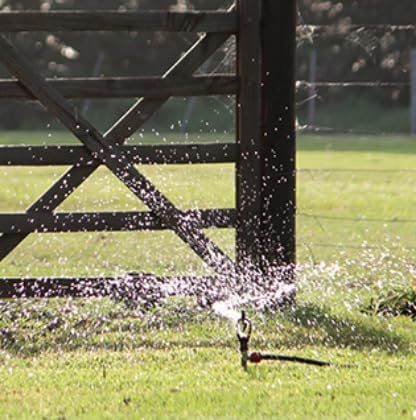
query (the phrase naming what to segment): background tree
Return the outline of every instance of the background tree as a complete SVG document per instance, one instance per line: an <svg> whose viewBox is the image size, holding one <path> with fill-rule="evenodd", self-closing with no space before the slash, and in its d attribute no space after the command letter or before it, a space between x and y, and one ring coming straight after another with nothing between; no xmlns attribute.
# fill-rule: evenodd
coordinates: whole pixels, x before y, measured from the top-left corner
<svg viewBox="0 0 416 420"><path fill-rule="evenodd" d="M400 0L400 6L390 0L299 0L299 22L304 25L306 36L300 36L298 46L298 80L308 80L310 49L318 50L318 81L370 81L409 82L409 50L416 45L416 31L400 31L387 27L385 32L364 28L344 36L342 31L347 25L376 24L399 25L413 24L416 16L416 2L412 0ZM178 49L184 52L195 39L196 35L163 33L92 33L21 33L9 36L46 77L105 75L134 76L161 75L178 57ZM87 2L83 0L0 0L0 10L14 10L105 9L123 10L152 9L174 10L227 8L233 0L91 0ZM10 101L2 109L1 128L44 127L49 117L39 112L36 105L30 105L32 112L19 119L28 107L24 104ZM360 92L354 91L354 95L364 95L366 100L384 104L406 106L409 101L409 90L406 86L392 89L373 89ZM221 72L233 69L235 54L231 54L229 44L227 50L213 58L207 71L218 68ZM112 105L97 104L99 117L108 123L107 114L118 112L117 101L112 101ZM321 36L311 38L307 25L333 25L331 30ZM327 101L341 101L350 94L344 90L327 91L321 90ZM180 118L182 102L176 101L168 107L168 112ZM226 114L218 128L232 127L233 121ZM8 77L7 73L0 67L0 77ZM158 122L162 122L165 114L161 113ZM204 112L208 112L211 105L207 105ZM300 97L308 93L300 91Z"/></svg>

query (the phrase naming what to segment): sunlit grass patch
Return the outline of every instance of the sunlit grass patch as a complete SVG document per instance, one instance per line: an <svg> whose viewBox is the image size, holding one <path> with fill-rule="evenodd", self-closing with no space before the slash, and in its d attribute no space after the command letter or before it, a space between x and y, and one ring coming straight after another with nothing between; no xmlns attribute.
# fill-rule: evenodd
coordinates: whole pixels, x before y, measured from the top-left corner
<svg viewBox="0 0 416 420"><path fill-rule="evenodd" d="M392 317L378 311L362 312L373 298L413 283L415 272L414 188L416 173L413 169L416 144L412 138L305 137L299 140L298 209L298 285L297 306L277 313L255 313L246 307L255 324L251 349L310 357L354 365L349 369L332 368L322 369L272 362L250 367L248 374L241 371L237 342L233 326L213 312L199 308L192 298L174 298L145 313L130 303L108 299L73 300L69 299L0 301L0 417L10 418L133 418L272 417L297 418L413 418L416 407L413 389L416 389L416 331L414 321L407 317ZM197 257L170 232L140 232L134 233L33 234L0 265L0 277L102 275L122 275L129 271L165 274L209 272ZM235 206L233 165L140 167L180 208ZM143 206L107 171L102 169L60 207L59 211L145 210ZM64 168L0 168L4 184L0 191L1 211L23 211L34 200L63 172ZM207 230L208 235L232 256L234 251L234 230Z"/></svg>

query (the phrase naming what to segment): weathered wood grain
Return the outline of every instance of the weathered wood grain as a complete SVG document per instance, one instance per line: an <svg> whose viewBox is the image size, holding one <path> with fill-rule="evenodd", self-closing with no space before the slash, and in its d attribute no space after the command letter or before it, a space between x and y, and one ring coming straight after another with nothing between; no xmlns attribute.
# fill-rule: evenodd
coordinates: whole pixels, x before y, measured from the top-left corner
<svg viewBox="0 0 416 420"><path fill-rule="evenodd" d="M56 208L68 197L98 168L99 164L87 167L81 167L75 166L70 169L57 181L37 200L27 209L28 213L43 211L51 211ZM112 144L121 144L146 122L154 113L158 111L170 97L166 97L161 99L143 98L137 101L103 136ZM165 72L162 78L175 79L179 76L192 75L228 38L228 34L207 34L200 37L198 41L175 63ZM0 261L6 256L25 239L27 235L10 234L0 237ZM229 11L234 11L236 6L231 6Z"/></svg>
<svg viewBox="0 0 416 420"><path fill-rule="evenodd" d="M160 221L155 215L150 212L115 212L91 213L86 212L82 213L37 213L32 215L24 214L0 214L0 233L17 234L63 232L141 231L141 230L154 231L169 229L169 225ZM235 226L235 209L201 209L199 210L191 210L183 212L183 216L192 221L199 229L218 228L230 228Z"/></svg>
<svg viewBox="0 0 416 420"><path fill-rule="evenodd" d="M212 144L163 145L154 145L122 146L120 147L124 154L135 164L187 164L232 163L236 161L237 152L235 144L221 143L214 143ZM82 146L5 146L0 148L0 166L67 166L72 165L89 167L96 165L96 160L92 158L91 154L88 149Z"/></svg>
<svg viewBox="0 0 416 420"><path fill-rule="evenodd" d="M262 251L264 258L270 266L288 266L287 280L292 280L296 258L296 225L295 221L296 197L296 172L295 85L296 25L297 17L296 0L263 0L262 48L263 54L263 113L262 120L263 136L262 145L264 186L263 190Z"/></svg>
<svg viewBox="0 0 416 420"><path fill-rule="evenodd" d="M199 276L187 277L183 276L169 277L166 276L162 277L144 273L133 273L129 275L129 283L127 286L120 278L104 277L95 278L91 277L65 278L27 278L23 279L15 278L8 278L0 279L0 299L31 298L46 298L67 297L80 298L103 297L120 297L120 290L126 287L130 290L134 287L135 282L140 289L140 283L146 278L156 281L168 283L174 283L183 282L196 284L201 283L207 284L211 281L220 281L219 277L211 276Z"/></svg>
<svg viewBox="0 0 416 420"><path fill-rule="evenodd" d="M94 157L108 168L121 182L159 217L161 221L170 226L171 230L193 250L204 262L218 273L233 272L235 267L231 259L214 243L176 208L172 202L165 196L144 176L134 167L119 147L111 144L85 119L81 115L77 115L75 111L63 97L32 70L29 62L22 58L16 49L4 36L0 36L0 59L4 65L47 109L53 115L88 148Z"/></svg>
<svg viewBox="0 0 416 420"><path fill-rule="evenodd" d="M262 191L263 185L262 173L264 162L261 150L263 138L262 127L262 60L261 41L262 1L241 0L238 2L240 15L238 41L238 72L240 80L239 92L237 98L237 145L238 149L236 179L237 226L236 247L238 263L244 267L249 262L260 268L261 252Z"/></svg>
<svg viewBox="0 0 416 420"><path fill-rule="evenodd" d="M162 98L169 96L191 96L214 95L230 95L236 93L238 85L238 78L232 75L220 75L206 76L180 77L173 79L169 79L158 77L129 77L107 78L74 78L46 79L46 82L63 96L67 98L133 98L137 97ZM23 99L37 100L18 80L12 80L0 79L0 98Z"/></svg>
<svg viewBox="0 0 416 420"><path fill-rule="evenodd" d="M0 12L0 27L3 32L38 31L54 32L59 31L158 31L183 32L234 33L237 28L236 14L232 12L208 11L175 12L157 11L126 12L108 11L96 11L92 12L80 11L50 11L46 12L32 11L13 11L9 12Z"/></svg>

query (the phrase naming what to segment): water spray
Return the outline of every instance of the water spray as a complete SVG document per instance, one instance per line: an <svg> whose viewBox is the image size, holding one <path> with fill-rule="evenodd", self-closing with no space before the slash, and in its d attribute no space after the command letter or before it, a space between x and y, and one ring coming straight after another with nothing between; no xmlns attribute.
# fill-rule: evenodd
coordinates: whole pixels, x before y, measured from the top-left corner
<svg viewBox="0 0 416 420"><path fill-rule="evenodd" d="M335 366L335 364L329 362L306 358L295 356L290 356L274 354L265 354L258 352L249 353L249 343L252 332L252 324L251 320L247 318L244 309L241 313L241 317L236 324L236 334L240 344L241 362L243 369L247 371L248 363L258 364L265 360L269 360L291 362L312 365L321 367L330 366Z"/></svg>

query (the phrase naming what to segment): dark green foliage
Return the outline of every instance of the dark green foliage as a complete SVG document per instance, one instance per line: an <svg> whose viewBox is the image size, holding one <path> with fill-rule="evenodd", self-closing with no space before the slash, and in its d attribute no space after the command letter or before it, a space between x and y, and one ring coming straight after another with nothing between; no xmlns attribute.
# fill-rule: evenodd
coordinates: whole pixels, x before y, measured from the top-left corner
<svg viewBox="0 0 416 420"><path fill-rule="evenodd" d="M333 95L329 98L323 94L324 98L331 100L318 101L316 120L317 127L327 127L338 132L350 132L376 133L380 132L387 133L410 133L410 125L409 110L407 106L392 103L384 104L379 101L375 101L374 97L369 90L363 92L363 89L355 89L344 93L342 97L339 91L337 95ZM307 108L303 107L298 113L298 119L301 125L307 122Z"/></svg>
<svg viewBox="0 0 416 420"><path fill-rule="evenodd" d="M195 39L195 35L185 34L143 33L132 32L128 33L83 33L21 33L10 36L44 76L57 77L102 75L109 76L146 76L163 74L178 57L178 51L185 51ZM364 30L351 36L318 38L311 43L308 38L298 40L297 80L308 80L310 51L314 47L318 52L318 81L372 81L409 82L409 50L416 45L414 32L398 32L387 29L384 35L375 34L370 30ZM390 0L353 1L349 0L299 0L300 23L319 25L370 24L402 25L413 24L416 13L416 2L412 0L402 0L399 6ZM46 10L101 9L126 10L167 9L177 6L184 6L190 9L209 9L228 8L233 0L92 0L87 2L79 0L2 0L0 7L15 10L39 9ZM1 112L0 129L40 129L54 121L35 104L2 101L0 105ZM201 99L194 111L190 123L181 122L190 131L210 130L205 125L216 126L217 130L232 130L234 123L230 114L223 106ZM409 90L407 86L395 88L375 88L363 89L370 107L376 105L383 107L387 114L393 107L406 108L409 102ZM161 132L187 117L187 112L180 99L162 110L157 117L148 123ZM356 89L319 89L318 109L332 118L331 110L334 103L342 108L346 96L359 94ZM116 102L102 101L89 109L88 118L97 116L105 128L122 114ZM408 128L400 118L393 118L391 132L407 132ZM224 58L224 54L218 54L211 62L207 71L214 69ZM299 92L298 103L308 97L308 92ZM212 109L220 112L222 117L212 118ZM307 112L307 105L297 108L301 114ZM382 131L386 128L375 123L373 129ZM7 73L0 67L0 77L8 77ZM355 119L352 125L348 120L346 125L353 126L360 119ZM221 65L218 71L225 71ZM84 104L80 101L81 111Z"/></svg>
<svg viewBox="0 0 416 420"><path fill-rule="evenodd" d="M409 287L407 288L401 287L383 292L378 296L372 298L369 305L368 305L362 310L366 313L384 316L407 316L416 321L416 289Z"/></svg>
<svg viewBox="0 0 416 420"><path fill-rule="evenodd" d="M308 79L309 52L312 47L318 50L318 71L317 80L322 81L374 81L409 82L409 51L416 46L416 39L413 33L393 30L392 25L413 25L416 14L416 3L412 0L402 0L399 8L396 3L389 0L370 0L366 1L336 0L300 0L299 7L303 23L317 25L363 25L357 33L337 38L330 36L325 39L317 39L312 43L305 41L300 43L298 54L298 75L300 79ZM407 105L409 100L409 91L407 87L393 89L372 89L368 92L371 96L374 102L386 102L390 104L398 103ZM365 25L386 25L385 31L381 35L373 30L363 27ZM346 92L343 88L340 92L329 92L327 96L340 98Z"/></svg>

